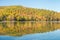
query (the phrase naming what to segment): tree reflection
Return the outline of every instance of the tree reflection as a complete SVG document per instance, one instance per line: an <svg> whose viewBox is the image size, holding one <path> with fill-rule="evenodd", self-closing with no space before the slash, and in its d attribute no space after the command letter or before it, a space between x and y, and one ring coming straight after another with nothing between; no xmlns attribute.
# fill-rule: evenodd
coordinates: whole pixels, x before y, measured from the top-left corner
<svg viewBox="0 0 60 40"><path fill-rule="evenodd" d="M23 22L19 21L21 22L0 22L0 35L4 35L17 36L21 36L26 34L39 33L43 33L56 30L59 29L60 29L60 22L34 22L22 21Z"/></svg>

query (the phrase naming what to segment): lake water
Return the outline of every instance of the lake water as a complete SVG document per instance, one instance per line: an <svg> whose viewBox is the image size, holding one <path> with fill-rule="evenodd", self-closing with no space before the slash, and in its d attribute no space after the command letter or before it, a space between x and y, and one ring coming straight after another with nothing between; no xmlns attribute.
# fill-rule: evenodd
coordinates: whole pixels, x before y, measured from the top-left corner
<svg viewBox="0 0 60 40"><path fill-rule="evenodd" d="M37 21L38 22L34 21L24 21L26 22L22 21L24 22L0 22L0 40L60 40L60 22L54 21L47 21L49 22L43 21L45 22Z"/></svg>

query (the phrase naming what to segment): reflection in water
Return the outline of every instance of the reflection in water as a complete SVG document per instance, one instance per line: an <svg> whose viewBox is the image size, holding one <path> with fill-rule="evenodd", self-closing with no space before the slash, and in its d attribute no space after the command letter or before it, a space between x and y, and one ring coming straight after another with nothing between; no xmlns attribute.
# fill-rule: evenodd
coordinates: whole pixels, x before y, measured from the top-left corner
<svg viewBox="0 0 60 40"><path fill-rule="evenodd" d="M21 36L26 34L37 33L42 33L51 31L55 30L60 29L60 22L29 22L25 21L27 22L0 22L0 35L6 35L17 36Z"/></svg>

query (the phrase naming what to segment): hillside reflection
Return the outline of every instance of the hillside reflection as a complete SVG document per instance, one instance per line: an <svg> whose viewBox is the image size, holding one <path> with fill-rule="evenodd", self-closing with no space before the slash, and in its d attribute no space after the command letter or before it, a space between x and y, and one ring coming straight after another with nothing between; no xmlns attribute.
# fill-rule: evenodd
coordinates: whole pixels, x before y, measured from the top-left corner
<svg viewBox="0 0 60 40"><path fill-rule="evenodd" d="M0 35L4 35L17 36L21 36L26 34L37 33L43 33L53 31L59 29L60 29L60 22L29 22L25 21L27 22L0 22Z"/></svg>

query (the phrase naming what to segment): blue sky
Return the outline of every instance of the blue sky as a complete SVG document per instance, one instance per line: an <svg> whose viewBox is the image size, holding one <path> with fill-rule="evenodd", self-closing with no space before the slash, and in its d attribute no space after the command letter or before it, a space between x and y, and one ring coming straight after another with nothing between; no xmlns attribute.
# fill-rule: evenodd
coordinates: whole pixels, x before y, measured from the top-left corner
<svg viewBox="0 0 60 40"><path fill-rule="evenodd" d="M23 6L35 8L46 9L57 11L59 12L60 10L60 0L0 0L0 6L4 6L17 5L22 5Z"/></svg>

